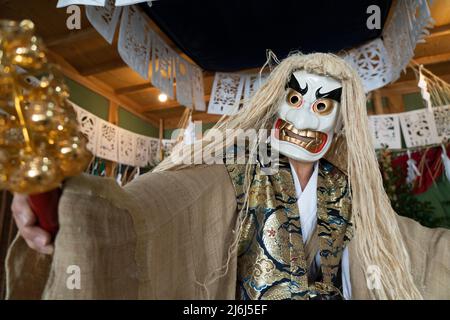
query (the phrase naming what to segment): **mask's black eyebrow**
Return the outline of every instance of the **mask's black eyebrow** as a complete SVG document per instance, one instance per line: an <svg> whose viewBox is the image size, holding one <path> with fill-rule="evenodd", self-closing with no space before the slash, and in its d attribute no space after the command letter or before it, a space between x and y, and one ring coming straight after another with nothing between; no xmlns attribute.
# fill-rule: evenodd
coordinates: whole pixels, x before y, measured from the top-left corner
<svg viewBox="0 0 450 320"><path fill-rule="evenodd" d="M308 89L308 85L306 82L306 86L304 89L300 87L300 85L297 80L295 76L292 73L291 75L289 81L286 85L286 89L289 88L290 88L294 90L303 95L304 95L307 93Z"/></svg>
<svg viewBox="0 0 450 320"><path fill-rule="evenodd" d="M320 93L320 91L322 88L323 87L319 87L316 91L316 93L315 94L317 99L322 98L328 98L336 101L340 103L341 101L342 86L329 92L324 93Z"/></svg>

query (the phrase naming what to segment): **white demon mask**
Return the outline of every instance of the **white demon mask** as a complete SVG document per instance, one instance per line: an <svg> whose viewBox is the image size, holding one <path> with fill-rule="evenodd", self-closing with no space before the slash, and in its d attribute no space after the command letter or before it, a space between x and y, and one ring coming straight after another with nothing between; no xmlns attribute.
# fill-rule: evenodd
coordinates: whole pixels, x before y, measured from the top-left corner
<svg viewBox="0 0 450 320"><path fill-rule="evenodd" d="M272 144L272 148L278 149L278 152L292 159L305 162L313 162L318 160L325 155L331 144L339 112L342 87L341 83L337 80L333 78L309 73L305 71L296 71L291 76L286 88L285 97L279 107L278 114L278 118L275 122L271 137L272 141L277 140Z"/></svg>

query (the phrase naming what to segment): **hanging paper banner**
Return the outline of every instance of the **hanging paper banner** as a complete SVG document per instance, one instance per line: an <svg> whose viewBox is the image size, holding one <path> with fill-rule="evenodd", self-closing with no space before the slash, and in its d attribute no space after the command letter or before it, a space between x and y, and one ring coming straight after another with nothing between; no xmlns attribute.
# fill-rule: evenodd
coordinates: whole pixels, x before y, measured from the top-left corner
<svg viewBox="0 0 450 320"><path fill-rule="evenodd" d="M118 162L118 127L106 121L100 119L98 124L99 128L99 133L97 145L97 150L95 154L100 157L108 160Z"/></svg>
<svg viewBox="0 0 450 320"><path fill-rule="evenodd" d="M149 138L145 136L140 135L136 135L136 139L135 160L135 165L140 167L144 167L148 165L149 160L148 156L149 144Z"/></svg>
<svg viewBox="0 0 450 320"><path fill-rule="evenodd" d="M160 156L160 142L158 138L149 138L149 150L148 148L149 153L148 160L150 165L154 166L158 164L161 161Z"/></svg>
<svg viewBox="0 0 450 320"><path fill-rule="evenodd" d="M176 99L180 104L192 109L193 105L192 84L191 68L191 64L180 56L177 56L175 60L176 62L176 76L175 74L176 82Z"/></svg>
<svg viewBox="0 0 450 320"><path fill-rule="evenodd" d="M191 65L191 75L192 87L193 93L192 91L193 97L194 107L196 111L206 111L206 106L204 96L204 88L203 75L201 70L198 66Z"/></svg>
<svg viewBox="0 0 450 320"><path fill-rule="evenodd" d="M176 140L164 139L163 138L161 142L161 146L163 153L164 159L170 156L173 148L175 146L176 142Z"/></svg>
<svg viewBox="0 0 450 320"><path fill-rule="evenodd" d="M135 71L141 75L144 79L148 79L150 58L151 38L150 27L142 13L135 6L128 6L124 8L120 25L120 29L118 43L118 50L119 54L125 63L126 63Z"/></svg>
<svg viewBox="0 0 450 320"><path fill-rule="evenodd" d="M174 62L175 52L155 33L151 31L152 45L152 74L151 81L153 85L159 89L164 93L171 98L174 98L173 91L173 84Z"/></svg>
<svg viewBox="0 0 450 320"><path fill-rule="evenodd" d="M248 101L253 95L262 85L266 80L268 76L268 74L256 74L250 74L252 75L247 75L245 76L244 95L244 103L245 105Z"/></svg>
<svg viewBox="0 0 450 320"><path fill-rule="evenodd" d="M144 2L148 2L148 0L115 0L115 5L118 6L129 6L135 4Z"/></svg>
<svg viewBox="0 0 450 320"><path fill-rule="evenodd" d="M399 117L395 114L390 114L388 115L381 115L369 116L369 122L371 129L375 149L379 149L387 146L390 149L401 149L401 139Z"/></svg>
<svg viewBox="0 0 450 320"><path fill-rule="evenodd" d="M436 127L439 138L439 140L446 138L446 139L450 139L450 105L445 106L435 107L433 109Z"/></svg>
<svg viewBox="0 0 450 320"><path fill-rule="evenodd" d="M104 6L105 4L105 0L59 0L57 4L57 8L60 8L72 5L77 5L96 6Z"/></svg>
<svg viewBox="0 0 450 320"><path fill-rule="evenodd" d="M119 128L118 141L118 163L125 164L133 166L135 165L135 148L136 150L135 141L135 134L125 129Z"/></svg>
<svg viewBox="0 0 450 320"><path fill-rule="evenodd" d="M391 81L392 65L383 43L381 39L378 38L368 43L351 50L343 57L358 73L363 83L365 91L368 92L386 85Z"/></svg>
<svg viewBox="0 0 450 320"><path fill-rule="evenodd" d="M113 40L115 32L119 19L122 8L114 6L114 0L106 0L104 7L92 6L86 6L86 15L89 21L92 25L105 39L110 45Z"/></svg>
<svg viewBox="0 0 450 320"><path fill-rule="evenodd" d="M422 109L403 113L399 115L401 123L401 126L406 145L407 147L411 147L422 146L432 144L439 142L438 136L433 115L433 113L429 112L428 109Z"/></svg>
<svg viewBox="0 0 450 320"><path fill-rule="evenodd" d="M414 55L414 51L417 43L425 38L429 33L428 28L432 27L433 23L427 1L425 0L412 1L408 0L398 0L393 5L391 17L384 27L382 33L382 37L384 45L391 61L392 66L391 71L390 82L397 80L400 76L401 71L404 70Z"/></svg>
<svg viewBox="0 0 450 320"><path fill-rule="evenodd" d="M208 113L213 114L230 115L234 114L238 111L242 95L245 77L240 74L228 73L220 73L216 73L214 81L208 108Z"/></svg>
<svg viewBox="0 0 450 320"><path fill-rule="evenodd" d="M96 152L98 133L98 121L101 119L90 113L85 110L71 102L71 104L77 114L77 119L79 126L80 131L85 135L88 141L87 148L91 153L95 154Z"/></svg>

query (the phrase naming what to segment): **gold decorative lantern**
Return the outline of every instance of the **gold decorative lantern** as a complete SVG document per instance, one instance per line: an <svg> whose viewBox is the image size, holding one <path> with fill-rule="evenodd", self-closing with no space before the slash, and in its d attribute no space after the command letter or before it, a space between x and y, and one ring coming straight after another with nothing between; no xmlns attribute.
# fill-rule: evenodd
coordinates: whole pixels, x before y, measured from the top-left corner
<svg viewBox="0 0 450 320"><path fill-rule="evenodd" d="M0 189L7 189L14 192L32 194L45 192L56 188L65 177L77 175L86 168L92 156L86 148L86 139L77 129L76 114L67 100L69 95L62 76L57 67L48 63L42 42L34 34L34 26L31 21L25 20L19 23L14 21L0 20Z"/></svg>

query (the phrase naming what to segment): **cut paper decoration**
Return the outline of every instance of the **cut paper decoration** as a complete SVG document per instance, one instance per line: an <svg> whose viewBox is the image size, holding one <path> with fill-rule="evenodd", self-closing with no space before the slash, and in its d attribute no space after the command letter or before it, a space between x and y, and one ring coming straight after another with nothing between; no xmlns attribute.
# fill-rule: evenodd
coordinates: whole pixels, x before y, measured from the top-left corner
<svg viewBox="0 0 450 320"><path fill-rule="evenodd" d="M251 74L245 76L244 95L243 100L244 98L244 103L245 105L252 96L262 85L266 80L268 76L268 74L262 74L260 77L260 74Z"/></svg>
<svg viewBox="0 0 450 320"><path fill-rule="evenodd" d="M85 135L88 141L87 145L87 149L96 155L97 142L98 134L98 122L100 119L91 113L87 111L72 103L71 103L76 113L80 131Z"/></svg>
<svg viewBox="0 0 450 320"><path fill-rule="evenodd" d="M399 0L395 2L391 17L384 27L382 33L383 42L391 61L392 66L390 80L391 82L397 80L400 76L401 71L405 68L413 57L416 44L424 39L429 33L428 28L432 27L433 23L427 1L423 0L412 1L408 0Z"/></svg>
<svg viewBox="0 0 450 320"><path fill-rule="evenodd" d="M202 70L198 67L193 65L191 65L191 71L192 91L194 107L195 110L200 111L206 111L206 106L204 98L204 86Z"/></svg>
<svg viewBox="0 0 450 320"><path fill-rule="evenodd" d="M366 92L368 92L381 87L385 85L391 81L391 76L392 72L391 69L392 65L383 43L382 39L377 39L349 51L348 54L343 57L358 73L362 80Z"/></svg>
<svg viewBox="0 0 450 320"><path fill-rule="evenodd" d="M100 157L108 160L117 162L118 160L118 127L106 121L99 119L99 134L97 146L97 150L96 155Z"/></svg>
<svg viewBox="0 0 450 320"><path fill-rule="evenodd" d="M123 9L118 42L118 50L119 54L125 63L126 63L135 71L141 75L144 79L148 79L149 66L150 60L150 54L151 38L150 27L142 13L138 9L133 6L128 6Z"/></svg>
<svg viewBox="0 0 450 320"><path fill-rule="evenodd" d="M161 143L161 147L163 152L164 158L165 158L169 157L175 144L176 144L176 140L164 139L162 139Z"/></svg>
<svg viewBox="0 0 450 320"><path fill-rule="evenodd" d="M155 33L151 31L152 45L151 43L152 51L152 74L151 81L153 85L159 89L164 93L171 98L174 98L173 91L173 77L174 69L173 67L175 54L173 50Z"/></svg>
<svg viewBox="0 0 450 320"><path fill-rule="evenodd" d="M438 136L433 115L433 113L429 112L428 109L420 109L422 110L417 110L403 113L399 115L401 123L401 126L406 145L408 147L414 147L427 145L432 144L439 142Z"/></svg>
<svg viewBox="0 0 450 320"><path fill-rule="evenodd" d="M441 140L445 138L450 140L450 105L445 106L435 107L433 109L436 127L438 135Z"/></svg>
<svg viewBox="0 0 450 320"><path fill-rule="evenodd" d="M92 25L105 39L110 45L113 40L115 32L119 19L122 8L114 6L114 0L106 0L106 1L103 7L95 6L86 6L86 15L89 21Z"/></svg>
<svg viewBox="0 0 450 320"><path fill-rule="evenodd" d="M159 139L155 138L149 138L149 153L148 160L150 165L154 166L158 164L161 160L160 157L160 143Z"/></svg>
<svg viewBox="0 0 450 320"><path fill-rule="evenodd" d="M445 175L448 181L450 181L450 160L447 154L447 153L446 149L444 145L441 145L442 151L442 152L441 156L444 167L445 173Z"/></svg>
<svg viewBox="0 0 450 320"><path fill-rule="evenodd" d="M136 139L135 160L135 165L140 167L144 167L147 166L148 162L149 139L148 137L140 135L136 135Z"/></svg>
<svg viewBox="0 0 450 320"><path fill-rule="evenodd" d="M149 0L115 0L115 5L118 6L128 6L139 3L146 2Z"/></svg>
<svg viewBox="0 0 450 320"><path fill-rule="evenodd" d="M192 95L193 89L191 71L191 64L180 56L176 56L176 69L175 67L176 72L175 79L176 77L176 99L180 104L192 109L193 105L193 93Z"/></svg>
<svg viewBox="0 0 450 320"><path fill-rule="evenodd" d="M407 154L408 158L407 163L407 174L406 181L408 184L412 184L416 179L417 177L421 176L420 172L417 167L416 165L416 161L411 157L411 153L410 150L407 150Z"/></svg>
<svg viewBox="0 0 450 320"><path fill-rule="evenodd" d="M217 72L214 81L208 108L208 113L212 114L229 115L235 114L239 109L240 101L242 96L245 77L240 74L230 73L221 73Z"/></svg>
<svg viewBox="0 0 450 320"><path fill-rule="evenodd" d="M60 8L72 5L77 5L96 6L104 6L105 4L105 0L59 0L57 4L57 8Z"/></svg>
<svg viewBox="0 0 450 320"><path fill-rule="evenodd" d="M375 149L379 149L387 146L388 148L393 149L401 149L401 142L400 127L398 115L392 114L388 115L381 115L369 116L369 122L371 129Z"/></svg>
<svg viewBox="0 0 450 320"><path fill-rule="evenodd" d="M118 163L134 166L135 162L135 134L127 130L121 128L119 129L118 148Z"/></svg>

